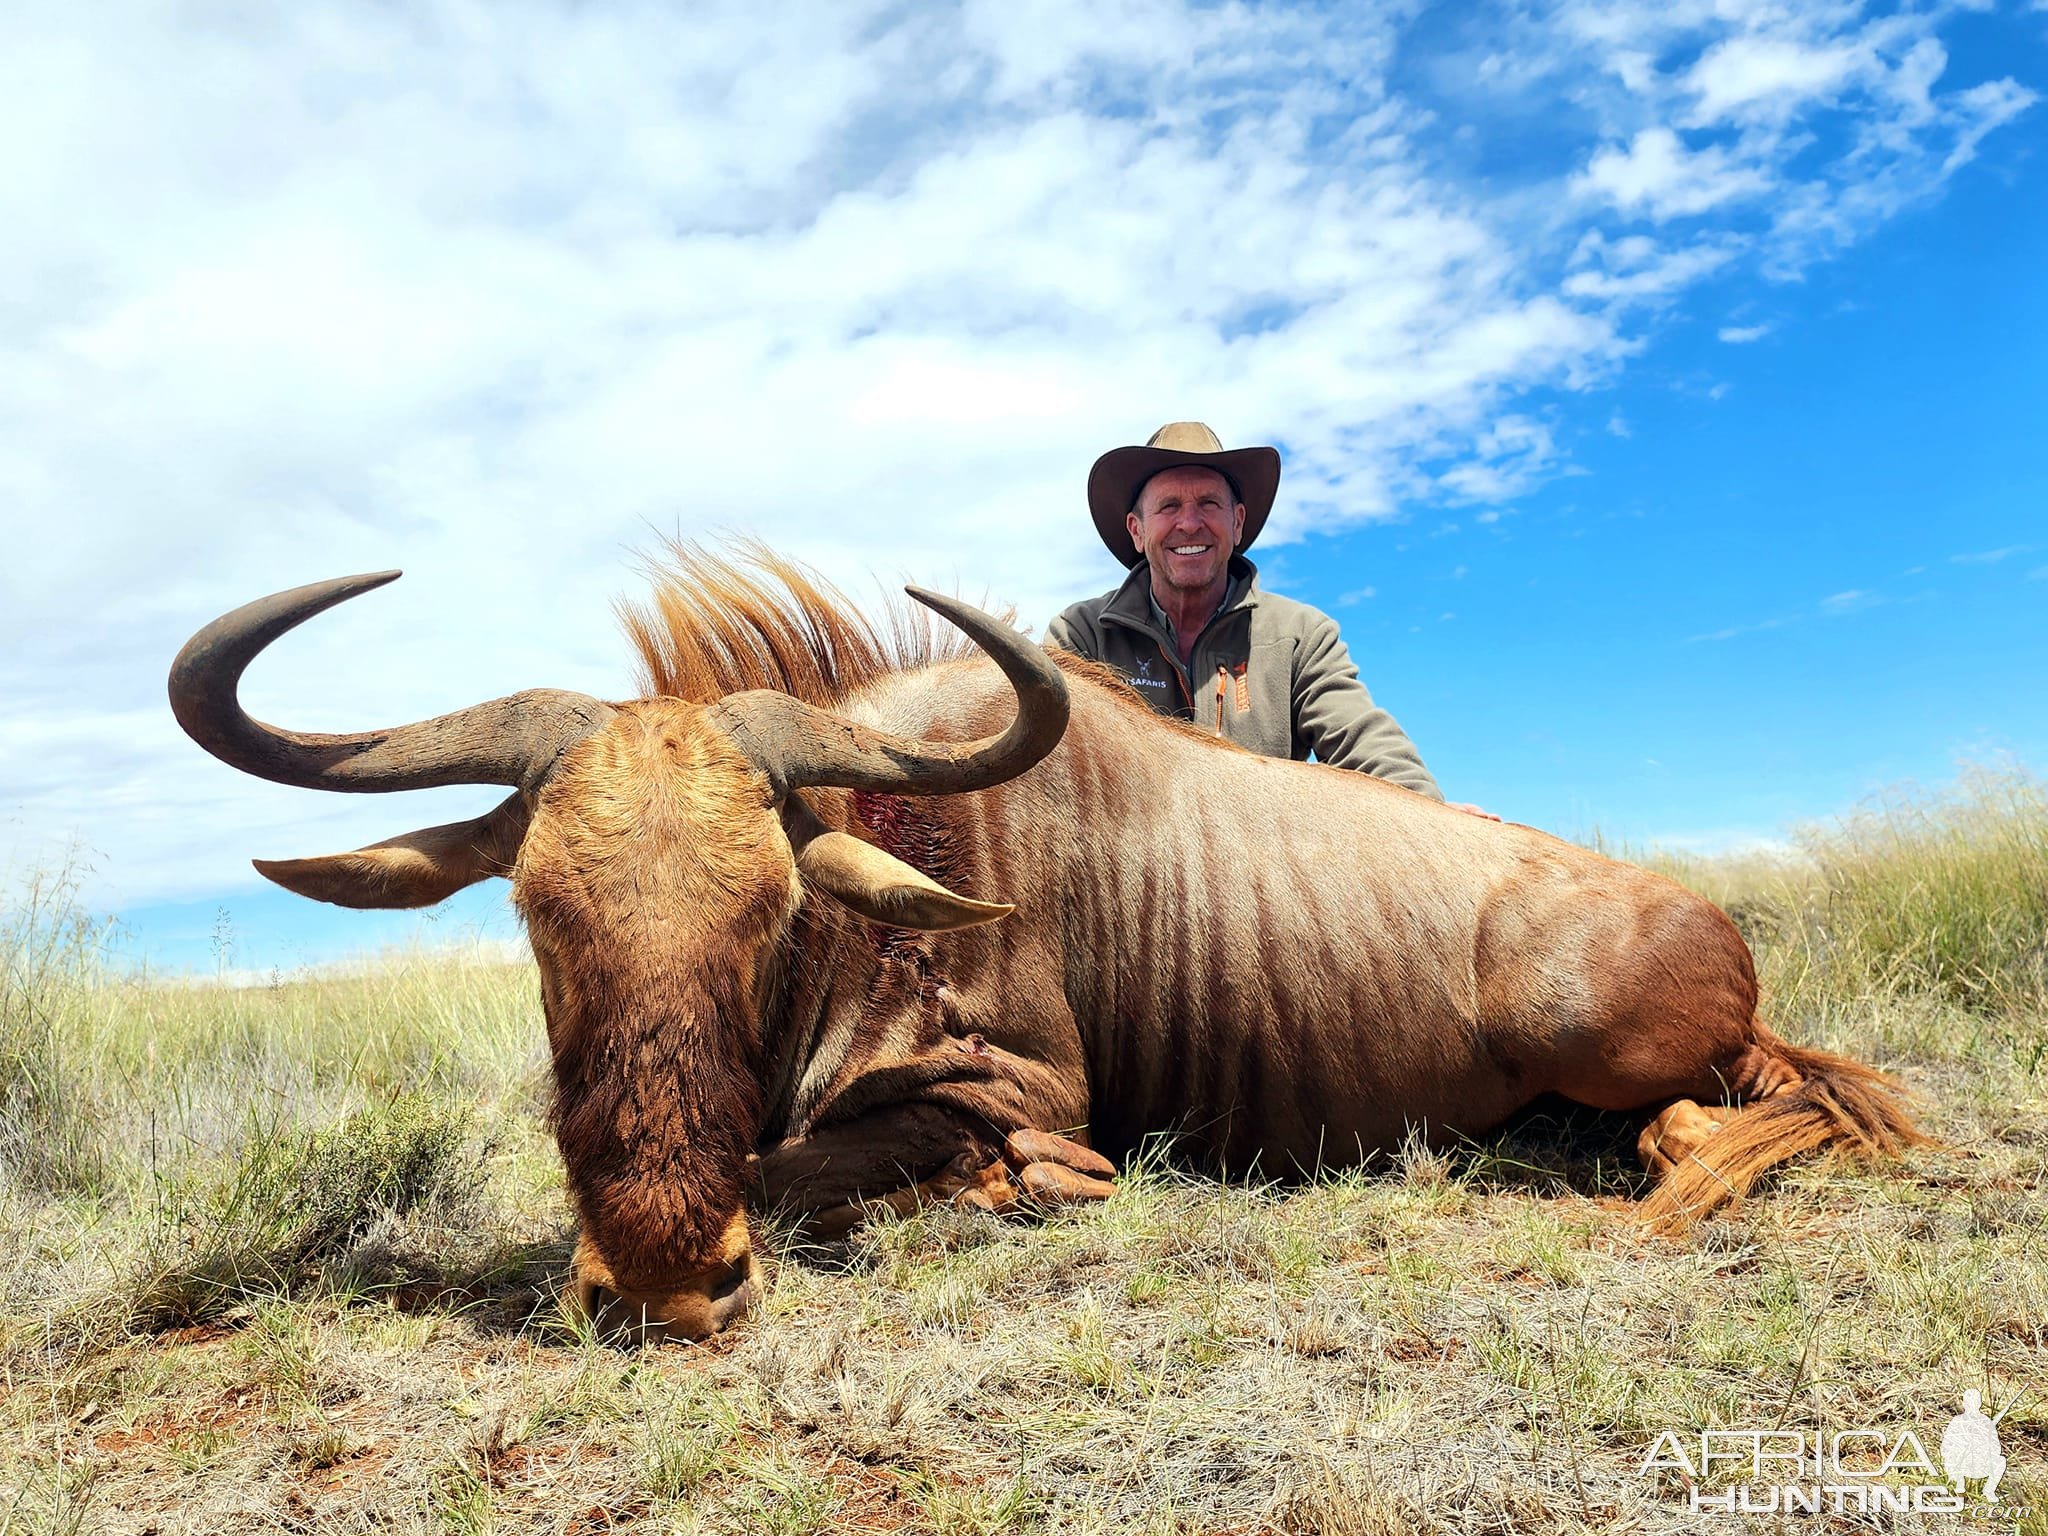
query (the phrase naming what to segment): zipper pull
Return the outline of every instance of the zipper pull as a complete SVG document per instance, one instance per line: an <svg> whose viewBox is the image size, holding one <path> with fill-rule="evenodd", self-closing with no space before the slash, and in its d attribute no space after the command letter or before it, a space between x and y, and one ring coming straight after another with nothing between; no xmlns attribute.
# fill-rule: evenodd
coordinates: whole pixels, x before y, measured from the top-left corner
<svg viewBox="0 0 2048 1536"><path fill-rule="evenodd" d="M1217 669L1216 694L1216 721L1215 728L1216 734L1221 735L1223 731L1224 705L1227 688L1227 668L1223 663L1219 663Z"/></svg>

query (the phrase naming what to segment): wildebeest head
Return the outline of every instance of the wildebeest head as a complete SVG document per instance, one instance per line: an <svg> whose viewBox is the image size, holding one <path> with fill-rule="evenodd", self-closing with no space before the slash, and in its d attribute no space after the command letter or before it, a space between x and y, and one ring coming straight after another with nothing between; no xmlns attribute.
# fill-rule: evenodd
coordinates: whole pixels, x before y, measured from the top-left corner
<svg viewBox="0 0 2048 1536"><path fill-rule="evenodd" d="M761 1007L776 951L806 884L889 926L943 930L998 919L1011 907L962 898L873 845L823 826L800 796L807 786L917 795L971 792L1020 775L1056 745L1068 717L1065 681L1044 653L1007 625L959 601L911 589L912 595L959 626L1002 667L1018 695L1018 715L1000 735L969 743L923 743L868 729L785 693L753 689L702 702L660 696L615 705L560 691L529 691L393 730L333 735L296 733L252 720L236 701L241 672L270 641L327 608L395 578L396 572L317 583L254 602L208 625L181 650L170 677L173 710L188 733L216 757L255 775L294 786L386 792L456 783L503 783L516 791L490 814L336 855L256 864L267 877L303 895L354 907L424 907L490 875L509 875L538 962L557 1085L555 1128L583 1229L571 1271L574 1300L605 1333L711 1335L738 1319L760 1291L743 1205L746 1164L761 1130Z"/></svg>

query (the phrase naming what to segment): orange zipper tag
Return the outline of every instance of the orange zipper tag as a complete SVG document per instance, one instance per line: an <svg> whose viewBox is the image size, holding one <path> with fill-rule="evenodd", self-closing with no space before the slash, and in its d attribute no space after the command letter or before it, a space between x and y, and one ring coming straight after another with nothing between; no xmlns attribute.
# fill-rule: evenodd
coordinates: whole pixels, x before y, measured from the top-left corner
<svg viewBox="0 0 2048 1536"><path fill-rule="evenodd" d="M1226 665L1219 663L1217 670L1216 699L1216 733L1220 735L1223 729L1223 717L1228 675Z"/></svg>
<svg viewBox="0 0 2048 1536"><path fill-rule="evenodd" d="M1161 656L1167 663L1178 689L1186 699L1189 713L1187 718L1192 721L1195 716L1194 712L1195 708L1191 691L1191 680L1166 646L1155 641Z"/></svg>

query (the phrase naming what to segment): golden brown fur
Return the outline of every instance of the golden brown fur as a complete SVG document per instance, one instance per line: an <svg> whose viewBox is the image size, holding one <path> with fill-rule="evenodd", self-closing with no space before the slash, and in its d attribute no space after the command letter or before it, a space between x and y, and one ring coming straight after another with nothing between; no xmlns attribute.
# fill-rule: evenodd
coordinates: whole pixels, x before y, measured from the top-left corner
<svg viewBox="0 0 2048 1536"><path fill-rule="evenodd" d="M643 694L707 704L730 693L760 688L783 692L825 709L888 676L965 654L972 648L954 631L936 631L927 612L890 604L883 629L862 614L846 596L816 574L752 541L742 541L740 561L714 556L692 541L668 540L666 560L648 564L654 591L644 604L620 603L616 608L640 661Z"/></svg>

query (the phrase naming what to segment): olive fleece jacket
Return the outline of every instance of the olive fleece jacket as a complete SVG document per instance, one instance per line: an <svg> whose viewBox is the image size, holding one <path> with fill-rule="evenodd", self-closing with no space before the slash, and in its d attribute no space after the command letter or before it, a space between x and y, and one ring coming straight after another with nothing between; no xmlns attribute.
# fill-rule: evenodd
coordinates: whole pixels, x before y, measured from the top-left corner
<svg viewBox="0 0 2048 1536"><path fill-rule="evenodd" d="M1256 568L1241 556L1233 556L1225 601L1198 636L1185 674L1151 600L1149 566L1141 561L1118 590L1070 605L1048 625L1044 642L1115 667L1157 712L1191 721L1261 755L1315 760L1372 774L1440 801L1444 797L1413 745L1390 714L1373 703L1331 617L1308 605L1259 590Z"/></svg>

